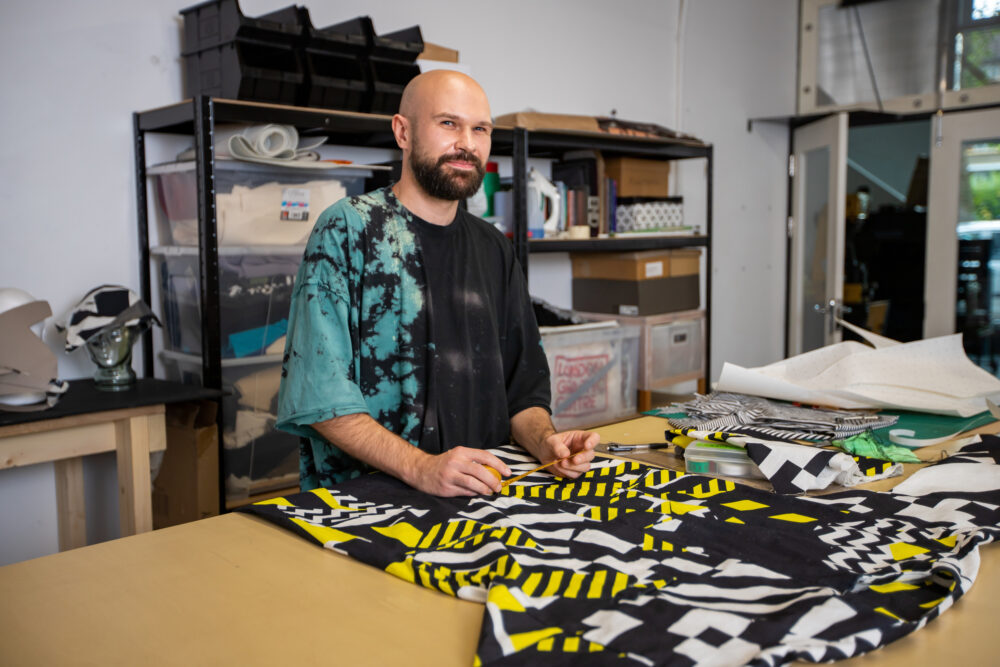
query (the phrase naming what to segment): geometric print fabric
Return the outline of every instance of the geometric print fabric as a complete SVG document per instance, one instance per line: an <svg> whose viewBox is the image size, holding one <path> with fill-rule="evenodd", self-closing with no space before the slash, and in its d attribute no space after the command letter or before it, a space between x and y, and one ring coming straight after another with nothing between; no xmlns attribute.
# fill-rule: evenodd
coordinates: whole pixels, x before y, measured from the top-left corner
<svg viewBox="0 0 1000 667"><path fill-rule="evenodd" d="M799 660L824 661L859 655L913 632L945 610L972 586L978 567L978 547L995 539L1000 527L1000 489L955 498L934 494L916 497L852 490L820 497L782 497L730 481L609 459L596 459L590 472L575 480L559 480L544 472L532 474L491 497L439 498L420 493L380 472L328 488L276 499L244 508L304 537L418 585L486 604L475 664L630 664L649 665L734 664L777 665ZM988 466L1000 461L1000 439L986 435L967 459ZM516 472L536 465L519 447L509 446L492 450Z"/></svg>
<svg viewBox="0 0 1000 667"><path fill-rule="evenodd" d="M860 456L852 456L841 451L778 441L770 441L727 431L704 431L693 428L672 428L666 430L665 437L675 443L678 436L713 443L721 443L744 448L748 457L772 486L774 492L781 494L802 494L808 491L825 489L833 484L852 486L902 474L902 465L883 460Z"/></svg>

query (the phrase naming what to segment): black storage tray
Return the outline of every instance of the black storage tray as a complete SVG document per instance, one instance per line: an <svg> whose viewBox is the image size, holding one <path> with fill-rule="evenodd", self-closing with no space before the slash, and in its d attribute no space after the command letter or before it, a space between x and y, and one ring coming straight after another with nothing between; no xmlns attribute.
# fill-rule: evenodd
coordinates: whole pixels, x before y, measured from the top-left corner
<svg viewBox="0 0 1000 667"><path fill-rule="evenodd" d="M365 59L361 56L311 48L307 48L304 53L308 82L305 105L312 107L359 111L368 111L371 85L369 71Z"/></svg>
<svg viewBox="0 0 1000 667"><path fill-rule="evenodd" d="M369 61L372 78L372 97L369 111L373 113L380 113L393 114L398 110L403 91L406 85L412 79L420 73L420 68L415 64L402 61L386 59L372 56Z"/></svg>
<svg viewBox="0 0 1000 667"><path fill-rule="evenodd" d="M371 55L392 60L398 60L413 63L422 52L424 47L420 26L413 26L408 28L391 33L375 36Z"/></svg>
<svg viewBox="0 0 1000 667"><path fill-rule="evenodd" d="M205 49L217 47L240 38L259 39L290 45L296 42L303 33L308 22L308 11L305 7L289 6L258 17L248 17L243 14L237 0L210 0L179 11L184 19L184 55L190 55Z"/></svg>
<svg viewBox="0 0 1000 667"><path fill-rule="evenodd" d="M238 39L218 46L209 48L185 56L187 73L186 90L188 96L193 97L199 94L230 99L249 100L292 105L298 104L304 93L305 75L299 50L291 46L271 42L243 39Z"/></svg>
<svg viewBox="0 0 1000 667"><path fill-rule="evenodd" d="M366 55L370 53L375 37L373 24L369 16L362 16L347 21L322 28L315 28L310 24L306 30L309 47L359 55Z"/></svg>

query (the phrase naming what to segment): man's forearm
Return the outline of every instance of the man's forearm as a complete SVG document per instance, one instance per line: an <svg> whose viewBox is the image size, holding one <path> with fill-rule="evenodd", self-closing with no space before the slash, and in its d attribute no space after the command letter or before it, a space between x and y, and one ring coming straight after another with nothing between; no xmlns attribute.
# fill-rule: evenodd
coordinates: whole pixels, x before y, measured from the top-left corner
<svg viewBox="0 0 1000 667"><path fill-rule="evenodd" d="M542 444L547 437L556 432L548 412L540 407L531 407L517 413L511 419L511 432L514 440L530 452L544 464L548 461L541 461L541 457L545 454Z"/></svg>
<svg viewBox="0 0 1000 667"><path fill-rule="evenodd" d="M313 424L313 428L330 442L351 456L402 480L412 486L416 486L416 479L422 458L429 456L379 424L367 414L359 413L344 416Z"/></svg>

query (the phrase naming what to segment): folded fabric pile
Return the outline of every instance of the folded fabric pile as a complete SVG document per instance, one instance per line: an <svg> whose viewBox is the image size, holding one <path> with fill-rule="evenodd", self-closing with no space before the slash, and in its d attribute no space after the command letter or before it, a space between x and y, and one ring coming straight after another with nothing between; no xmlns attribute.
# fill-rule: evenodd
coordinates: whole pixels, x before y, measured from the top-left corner
<svg viewBox="0 0 1000 667"><path fill-rule="evenodd" d="M774 401L757 396L728 392L714 392L707 395L696 395L695 399L659 410L661 416L683 411L687 417L667 416L669 423L676 428L694 428L701 431L720 431L781 441L796 441L801 440L818 442L845 439L863 432L895 425L898 416L881 415L865 411L853 411L805 407Z"/></svg>
<svg viewBox="0 0 1000 667"><path fill-rule="evenodd" d="M893 415L879 415L869 411L853 411L804 407L739 393L716 392L706 395L696 395L695 399L658 410L658 414L665 417L672 428L666 431L666 438L684 447L690 439L727 444L745 449L747 456L779 494L800 494L812 490L823 490L834 484L847 487L901 474L902 467L889 461L796 443L827 443L848 441L872 430L892 426L900 419Z"/></svg>

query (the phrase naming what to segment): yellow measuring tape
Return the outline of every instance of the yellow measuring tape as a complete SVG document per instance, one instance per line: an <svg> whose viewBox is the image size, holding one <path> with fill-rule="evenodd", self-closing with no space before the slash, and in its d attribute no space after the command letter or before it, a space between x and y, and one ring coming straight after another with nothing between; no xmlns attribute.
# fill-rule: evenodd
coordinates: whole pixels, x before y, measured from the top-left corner
<svg viewBox="0 0 1000 667"><path fill-rule="evenodd" d="M574 455L572 454L560 459L549 462L533 469L506 480L502 480L502 488L506 488L507 486L532 474L555 464L566 461Z"/></svg>

